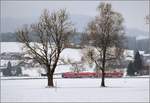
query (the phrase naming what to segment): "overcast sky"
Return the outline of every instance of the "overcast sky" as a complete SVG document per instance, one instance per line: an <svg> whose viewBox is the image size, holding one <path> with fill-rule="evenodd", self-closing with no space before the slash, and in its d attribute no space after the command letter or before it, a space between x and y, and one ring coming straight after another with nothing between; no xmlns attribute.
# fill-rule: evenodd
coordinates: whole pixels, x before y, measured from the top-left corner
<svg viewBox="0 0 150 103"><path fill-rule="evenodd" d="M24 20L28 18L30 18L34 19L39 17L43 9L47 8L48 9L51 11L56 10L62 8L66 8L70 15L81 15L85 16L94 17L97 13L96 9L100 2L101 1L1 1L1 17L4 18L0 20L5 20L3 19L7 18L6 21L9 18L13 20L12 18L16 19L20 19ZM111 2L113 8L114 10L119 12L122 13L123 16L125 20L124 25L128 28L136 28L148 32L148 25L146 25L145 20L145 16L149 14L149 0L145 1L112 1ZM6 31L2 29L8 28L7 27L8 24L6 24L4 28L3 25L5 24L0 25L2 26L1 31ZM111 1L108 1L106 2L110 2ZM80 23L80 21L77 22Z"/></svg>

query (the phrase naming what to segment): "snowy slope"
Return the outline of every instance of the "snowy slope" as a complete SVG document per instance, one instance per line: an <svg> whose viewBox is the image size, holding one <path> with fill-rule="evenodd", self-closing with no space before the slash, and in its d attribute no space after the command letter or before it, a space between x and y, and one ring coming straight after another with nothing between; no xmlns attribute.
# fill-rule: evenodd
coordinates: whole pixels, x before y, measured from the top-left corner
<svg viewBox="0 0 150 103"><path fill-rule="evenodd" d="M22 52L22 43L14 42L1 42L1 53L6 52Z"/></svg>
<svg viewBox="0 0 150 103"><path fill-rule="evenodd" d="M45 79L25 80L1 80L1 102L138 102L142 103L145 102L149 102L149 79L147 78L128 78L108 79L107 77L106 81L106 85L109 87L104 88L100 88L100 79L55 79L54 82L56 86L57 84L57 88L45 88L47 84L47 80Z"/></svg>
<svg viewBox="0 0 150 103"><path fill-rule="evenodd" d="M80 61L82 56L81 49L74 49L66 48L68 49L64 49L61 54L61 57L65 59L70 59L74 61Z"/></svg>

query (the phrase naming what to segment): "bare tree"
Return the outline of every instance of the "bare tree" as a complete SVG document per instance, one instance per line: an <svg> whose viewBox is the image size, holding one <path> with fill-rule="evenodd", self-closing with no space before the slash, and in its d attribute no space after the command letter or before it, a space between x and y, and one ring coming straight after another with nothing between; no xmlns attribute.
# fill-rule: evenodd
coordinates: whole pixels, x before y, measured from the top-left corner
<svg viewBox="0 0 150 103"><path fill-rule="evenodd" d="M81 61L74 61L70 59L68 59L67 62L69 64L73 67L70 68L71 71L78 73L85 70L84 65L84 63L81 58Z"/></svg>
<svg viewBox="0 0 150 103"><path fill-rule="evenodd" d="M65 9L62 9L58 11L54 12L50 14L48 10L46 9L41 16L38 23L34 24L32 24L29 28L28 26L24 26L23 28L17 30L17 33L19 41L23 43L27 54L29 54L30 58L37 61L40 65L43 65L46 69L47 70L48 84L49 87L53 87L54 86L53 81L53 75L55 71L55 69L59 60L60 54L64 48L66 48L69 41L68 39L69 35L73 33L74 31L74 29L67 13ZM30 42L30 38L29 38L33 33L36 34L37 39L38 40L34 42Z"/></svg>
<svg viewBox="0 0 150 103"><path fill-rule="evenodd" d="M105 73L105 68L108 63L112 61L114 61L118 58L120 58L123 52L123 49L121 48L123 43L122 41L124 38L124 31L122 23L123 23L123 18L121 14L112 10L111 4L107 3L101 3L98 8L99 13L100 14L96 16L95 19L88 24L88 29L87 27L86 32L83 37L85 38L83 40L87 43L86 41L88 41L90 46L84 53L85 57L89 59L86 59L90 61L90 62L94 62L99 69L100 70L102 71L102 77L101 86L104 87L105 87L105 81L104 83ZM85 35L86 33L86 37Z"/></svg>

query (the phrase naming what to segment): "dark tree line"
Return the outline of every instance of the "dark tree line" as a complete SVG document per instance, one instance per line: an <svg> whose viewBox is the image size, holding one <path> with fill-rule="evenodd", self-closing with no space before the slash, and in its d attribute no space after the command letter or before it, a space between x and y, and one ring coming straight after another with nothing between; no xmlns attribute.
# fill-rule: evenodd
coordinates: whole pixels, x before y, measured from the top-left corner
<svg viewBox="0 0 150 103"><path fill-rule="evenodd" d="M22 71L20 67L18 65L16 66L12 66L11 62L9 61L7 65L7 68L2 71L4 76L17 76L22 75Z"/></svg>
<svg viewBox="0 0 150 103"><path fill-rule="evenodd" d="M128 63L127 71L127 75L133 76L137 74L141 74L140 73L143 68L143 63L142 58L139 52L140 51L137 51L134 56L134 61L130 61L129 65Z"/></svg>
<svg viewBox="0 0 150 103"><path fill-rule="evenodd" d="M137 38L133 37L126 36L126 41L124 41L125 49L135 50L137 48L138 50L145 51L148 53L150 52L149 50L148 52L149 48L149 44L150 45L149 41L150 41L147 37L147 39L136 40L136 39ZM2 42L20 42L17 40L17 36L16 33L0 33L0 35ZM80 32L75 32L73 37L69 38L70 42L71 41L73 42L71 43L78 44L81 42L82 33ZM32 33L32 35L29 35L30 40L31 42L40 41L38 37L35 33Z"/></svg>

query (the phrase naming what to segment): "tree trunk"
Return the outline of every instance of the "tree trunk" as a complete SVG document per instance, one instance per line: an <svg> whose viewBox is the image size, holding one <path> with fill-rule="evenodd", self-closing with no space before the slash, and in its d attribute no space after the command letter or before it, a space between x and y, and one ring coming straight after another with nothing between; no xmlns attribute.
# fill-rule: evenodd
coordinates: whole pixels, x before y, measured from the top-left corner
<svg viewBox="0 0 150 103"><path fill-rule="evenodd" d="M103 69L102 71L102 76L101 87L105 87L105 73Z"/></svg>
<svg viewBox="0 0 150 103"><path fill-rule="evenodd" d="M53 82L53 75L51 74L49 75L48 76L48 87L54 87Z"/></svg>
<svg viewBox="0 0 150 103"><path fill-rule="evenodd" d="M106 57L106 48L104 48L103 53L103 59L102 64L102 68L101 71L102 69L102 74L101 87L105 87L105 69Z"/></svg>
<svg viewBox="0 0 150 103"><path fill-rule="evenodd" d="M48 83L48 87L54 87L53 82L53 74L50 70L49 64L47 67L48 70L47 71Z"/></svg>

